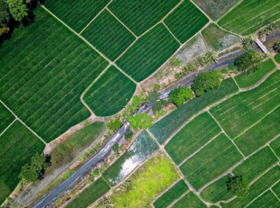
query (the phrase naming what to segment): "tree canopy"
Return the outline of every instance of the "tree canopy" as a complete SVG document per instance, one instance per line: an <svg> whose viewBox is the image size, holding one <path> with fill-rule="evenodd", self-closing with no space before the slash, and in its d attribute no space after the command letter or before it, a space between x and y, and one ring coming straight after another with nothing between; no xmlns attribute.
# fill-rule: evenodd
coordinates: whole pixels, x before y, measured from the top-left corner
<svg viewBox="0 0 280 208"><path fill-rule="evenodd" d="M196 96L200 96L213 89L215 89L219 87L221 85L222 81L222 73L219 71L210 71L208 72L200 73L195 80L193 86L192 86Z"/></svg>
<svg viewBox="0 0 280 208"><path fill-rule="evenodd" d="M191 99L193 97L193 93L191 89L187 87L179 87L170 92L169 97L169 101L176 105L178 107L182 106L186 101Z"/></svg>
<svg viewBox="0 0 280 208"><path fill-rule="evenodd" d="M115 118L117 119L110 120L107 125L108 129L112 131L113 132L114 132L121 128L122 124L123 123L119 120L121 119Z"/></svg>
<svg viewBox="0 0 280 208"><path fill-rule="evenodd" d="M153 120L151 116L149 116L145 113L141 113L133 117L130 117L129 121L131 125L135 130L142 129L146 129L151 127L152 126L152 122Z"/></svg>
<svg viewBox="0 0 280 208"><path fill-rule="evenodd" d="M248 195L249 191L249 185L244 178L240 175L235 175L237 176L230 177L227 182L227 190L237 196L241 198L245 198Z"/></svg>
<svg viewBox="0 0 280 208"><path fill-rule="evenodd" d="M258 56L256 52L252 50L248 50L250 51L247 51L236 59L235 62L234 62L237 67L238 71L245 71L246 69L250 69L254 67L256 64L260 62L262 58L259 56Z"/></svg>
<svg viewBox="0 0 280 208"><path fill-rule="evenodd" d="M28 15L28 9L26 3L25 4L24 0L7 0L7 4L9 5L9 10L12 16L16 21L20 21L25 17Z"/></svg>

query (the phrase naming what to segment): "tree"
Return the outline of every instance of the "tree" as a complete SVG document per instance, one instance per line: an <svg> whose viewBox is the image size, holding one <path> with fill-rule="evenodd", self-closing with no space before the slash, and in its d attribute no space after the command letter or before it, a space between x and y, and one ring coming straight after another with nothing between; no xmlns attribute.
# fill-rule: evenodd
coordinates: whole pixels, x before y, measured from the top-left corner
<svg viewBox="0 0 280 208"><path fill-rule="evenodd" d="M160 95L158 92L149 92L147 99L149 102L155 102L159 99Z"/></svg>
<svg viewBox="0 0 280 208"><path fill-rule="evenodd" d="M170 102L164 100L160 100L156 102L152 107L152 111L155 113L160 111L164 108L162 107L168 106Z"/></svg>
<svg viewBox="0 0 280 208"><path fill-rule="evenodd" d="M28 10L27 6L24 1L25 0L7 0L7 4L9 5L9 10L11 14L16 21L20 21L25 17L28 15Z"/></svg>
<svg viewBox="0 0 280 208"><path fill-rule="evenodd" d="M132 102L133 110L135 111L139 109L142 103L142 101L140 97L136 95L134 97L133 95Z"/></svg>
<svg viewBox="0 0 280 208"><path fill-rule="evenodd" d="M210 90L214 89L219 87L222 81L222 73L219 71L210 71L208 72L200 73L196 78L192 87L196 95L196 96L200 96L204 94Z"/></svg>
<svg viewBox="0 0 280 208"><path fill-rule="evenodd" d="M113 132L114 132L121 128L122 124L123 125L121 121L117 118L113 120L110 120L107 125L108 129L112 131Z"/></svg>
<svg viewBox="0 0 280 208"><path fill-rule="evenodd" d="M179 87L170 92L169 97L169 101L173 103L178 107L182 106L186 101L191 99L193 97L193 93L190 88L186 87Z"/></svg>
<svg viewBox="0 0 280 208"><path fill-rule="evenodd" d="M4 34L10 31L10 27L9 29L8 24L10 17L8 10L9 10L8 4L3 0L0 0L0 35Z"/></svg>
<svg viewBox="0 0 280 208"><path fill-rule="evenodd" d="M129 121L131 125L135 130L142 129L146 129L151 127L152 126L152 122L153 120L151 116L149 116L145 113L141 113L135 116L130 118Z"/></svg>
<svg viewBox="0 0 280 208"><path fill-rule="evenodd" d="M245 179L240 175L235 175L237 176L230 177L227 182L227 190L237 196L241 198L245 198L248 195L249 191L249 185Z"/></svg>
<svg viewBox="0 0 280 208"><path fill-rule="evenodd" d="M278 53L280 53L280 41L279 41L275 43L274 42L273 49Z"/></svg>
<svg viewBox="0 0 280 208"><path fill-rule="evenodd" d="M238 71L242 71L243 73L246 69L250 69L253 68L256 64L260 62L262 58L259 56L258 56L256 52L252 50L248 50L250 51L247 51L236 59L234 63L237 67Z"/></svg>

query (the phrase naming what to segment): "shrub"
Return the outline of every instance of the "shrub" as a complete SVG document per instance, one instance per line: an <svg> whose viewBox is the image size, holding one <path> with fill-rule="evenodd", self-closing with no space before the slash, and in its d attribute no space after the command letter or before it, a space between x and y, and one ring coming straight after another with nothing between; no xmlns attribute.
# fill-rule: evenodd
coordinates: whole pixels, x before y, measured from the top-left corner
<svg viewBox="0 0 280 208"><path fill-rule="evenodd" d="M155 102L159 99L160 95L158 92L149 92L149 94L147 98L147 100L151 102Z"/></svg>
<svg viewBox="0 0 280 208"><path fill-rule="evenodd" d="M108 129L114 132L121 128L122 124L123 125L121 121L117 118L113 120L110 120L107 125Z"/></svg>
<svg viewBox="0 0 280 208"><path fill-rule="evenodd" d="M162 110L163 108L163 107L167 106L170 102L163 100L159 100L161 101L158 101L153 105L152 110L155 114L156 113Z"/></svg>
<svg viewBox="0 0 280 208"><path fill-rule="evenodd" d="M142 129L150 128L152 126L152 122L153 120L151 116L149 116L145 113L141 113L135 116L130 118L129 120L131 125L135 130Z"/></svg>
<svg viewBox="0 0 280 208"><path fill-rule="evenodd" d="M255 51L249 50L237 58L234 63L238 70L239 71L245 71L247 69L251 69L249 68L256 66L254 65L260 62L262 58L260 56L259 57Z"/></svg>
<svg viewBox="0 0 280 208"><path fill-rule="evenodd" d="M244 179L241 175L237 175L230 178L229 179L227 183L227 190L237 196L241 198L245 198L248 195L249 191L249 184Z"/></svg>
<svg viewBox="0 0 280 208"><path fill-rule="evenodd" d="M193 97L193 93L190 88L186 87L181 87L177 88L170 92L169 97L169 101L173 103L178 107L182 106L186 101L191 99Z"/></svg>

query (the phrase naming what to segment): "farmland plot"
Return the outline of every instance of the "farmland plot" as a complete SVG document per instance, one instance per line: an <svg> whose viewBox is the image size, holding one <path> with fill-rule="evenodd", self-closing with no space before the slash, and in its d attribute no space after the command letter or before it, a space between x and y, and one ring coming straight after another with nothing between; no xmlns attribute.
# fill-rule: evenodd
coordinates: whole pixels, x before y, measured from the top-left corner
<svg viewBox="0 0 280 208"><path fill-rule="evenodd" d="M169 32L164 26L165 25L160 24L154 28L138 40L117 62L117 66L118 65L129 75L138 82L139 82L146 78L160 67L179 47L180 45L173 37Z"/></svg>
<svg viewBox="0 0 280 208"><path fill-rule="evenodd" d="M245 155L249 155L260 147L265 144L276 136L280 134L280 107L279 107L269 115L262 120L257 124L234 140L236 144L241 150Z"/></svg>
<svg viewBox="0 0 280 208"><path fill-rule="evenodd" d="M106 56L110 59L114 60L136 39L121 23L106 10L105 10L96 18L82 34L88 41Z"/></svg>
<svg viewBox="0 0 280 208"><path fill-rule="evenodd" d="M33 24L26 28L21 27L13 32L13 37L2 45L0 52L0 61L1 69L0 88L1 100L10 108L30 127L47 142L53 140L74 125L89 117L90 113L88 111L80 101L81 94L106 67L108 63L85 43L46 12L39 8L35 10L36 18L36 24Z"/></svg>
<svg viewBox="0 0 280 208"><path fill-rule="evenodd" d="M238 91L237 87L233 80L231 78L224 80L219 88L211 91L198 98L195 99L185 104L179 108L173 111L155 124L152 126L151 131L158 141L162 144L166 141L169 136L185 122L194 115L208 106L229 95Z"/></svg>
<svg viewBox="0 0 280 208"><path fill-rule="evenodd" d="M194 5L189 1L185 1L169 15L164 22L172 32L179 40L182 43L186 42L186 41L198 32L203 26L207 24L208 20L208 18Z"/></svg>
<svg viewBox="0 0 280 208"><path fill-rule="evenodd" d="M218 22L224 28L239 34L244 35L248 35L254 32L260 28L280 18L280 4L279 0L245 0L232 10Z"/></svg>
<svg viewBox="0 0 280 208"><path fill-rule="evenodd" d="M68 25L77 32L79 33L98 13L111 1L109 0L105 0L91 1L87 0L83 1L75 0L70 1L66 0L49 0L44 3L47 8Z"/></svg>
<svg viewBox="0 0 280 208"><path fill-rule="evenodd" d="M18 176L21 170L21 167L31 160L30 159L37 151L40 155L44 148L44 143L42 142L34 135L24 126L18 121L16 121L0 138L0 147L1 145L0 159L0 205L4 201L7 196L11 193L16 186L19 181Z"/></svg>
<svg viewBox="0 0 280 208"><path fill-rule="evenodd" d="M14 119L14 116L8 111L9 110L4 107L6 106L4 106L0 103L0 133L1 135L2 131L6 129Z"/></svg>
<svg viewBox="0 0 280 208"><path fill-rule="evenodd" d="M187 191L188 191L188 187L185 182L184 180L181 180L178 182L166 192L157 199L154 203L154 207L157 208L165 208L178 198Z"/></svg>
<svg viewBox="0 0 280 208"><path fill-rule="evenodd" d="M186 205L190 206L188 207L197 208L206 208L207 206L192 192L190 192L172 206L172 208L186 208Z"/></svg>
<svg viewBox="0 0 280 208"><path fill-rule="evenodd" d="M278 157L280 157L280 137L274 141L271 143L270 142L270 147L271 147Z"/></svg>
<svg viewBox="0 0 280 208"><path fill-rule="evenodd" d="M252 90L238 94L222 103L210 110L214 116L220 123L223 128L229 135L233 139L235 138L245 130L252 125L258 121L275 108L280 105L280 99L278 99L280 95L280 72L278 71L273 74L263 83L258 87Z"/></svg>
<svg viewBox="0 0 280 208"><path fill-rule="evenodd" d="M158 22L174 8L181 0L171 0L167 1L163 0L152 0L154 1L146 0L133 0L135 1L127 0L115 0L109 5L109 9L126 25L137 35L140 35L153 26Z"/></svg>
<svg viewBox="0 0 280 208"><path fill-rule="evenodd" d="M272 190L279 198L280 196L280 182L278 182L274 187L273 185Z"/></svg>
<svg viewBox="0 0 280 208"><path fill-rule="evenodd" d="M250 190L249 193L246 198L237 198L234 200L226 204L222 204L222 207L225 208L242 208L249 204L249 203L269 188L278 181L279 181L280 175L280 167L278 166L276 166L265 174L254 183L250 186ZM252 205L251 208L253 208Z"/></svg>
<svg viewBox="0 0 280 208"><path fill-rule="evenodd" d="M133 82L114 67L112 65L90 88L86 93L84 97L85 101L94 112L97 116L110 116L116 113L122 109L128 102L131 98L134 93L136 86L134 82Z"/></svg>
<svg viewBox="0 0 280 208"><path fill-rule="evenodd" d="M181 163L185 158L189 156L214 137L221 131L217 124L209 114L205 112L193 120L189 123L179 132L173 137L165 147L165 148L168 153L177 164Z"/></svg>
<svg viewBox="0 0 280 208"><path fill-rule="evenodd" d="M226 171L235 164L243 158L236 148L226 136L222 134L200 151L180 166L180 169L196 190L200 189L203 185L217 177Z"/></svg>
<svg viewBox="0 0 280 208"><path fill-rule="evenodd" d="M280 202L271 191L268 191L254 201L253 203L248 206L248 208L257 208L255 207L262 208L273 208L280 207Z"/></svg>

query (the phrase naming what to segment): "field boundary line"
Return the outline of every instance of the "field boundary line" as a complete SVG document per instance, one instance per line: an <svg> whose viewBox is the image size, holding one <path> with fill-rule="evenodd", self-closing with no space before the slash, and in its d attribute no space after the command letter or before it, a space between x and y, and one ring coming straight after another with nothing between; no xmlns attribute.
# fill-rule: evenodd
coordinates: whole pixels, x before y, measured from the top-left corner
<svg viewBox="0 0 280 208"><path fill-rule="evenodd" d="M110 0L110 1L106 6L102 8L103 9L99 11L95 16L95 18L94 16L92 20L90 20L90 22L77 34L81 35L90 25L96 18L97 20L97 18L108 6L113 0Z"/></svg>
<svg viewBox="0 0 280 208"><path fill-rule="evenodd" d="M189 1L192 3L199 11L200 9L200 12L206 16L211 23L215 21L202 9L192 0Z"/></svg>
<svg viewBox="0 0 280 208"><path fill-rule="evenodd" d="M88 41L82 36L76 32L70 27L54 14L44 6L42 5L41 7L47 12L51 15L58 21L62 24L72 32L78 37L81 39L90 47L102 57L106 60L112 65L114 66L121 72L137 85L138 85L138 82L137 82L131 77L127 74L118 66L115 63L102 53L96 48Z"/></svg>
<svg viewBox="0 0 280 208"><path fill-rule="evenodd" d="M182 44L179 40L168 27L163 21L162 23L164 26L169 32L173 37L180 45L181 47Z"/></svg>
<svg viewBox="0 0 280 208"><path fill-rule="evenodd" d="M280 163L280 159L273 149L270 144L271 144L271 142L266 146L268 146L278 160Z"/></svg>
<svg viewBox="0 0 280 208"><path fill-rule="evenodd" d="M277 199L280 203L280 200L276 193L273 191L272 187L269 189L272 193Z"/></svg>
<svg viewBox="0 0 280 208"><path fill-rule="evenodd" d="M1 100L0 99L0 103L11 113L12 113L16 120L17 119L19 121L31 132L46 145L48 144L34 131L21 120L8 106Z"/></svg>
<svg viewBox="0 0 280 208"><path fill-rule="evenodd" d="M229 10L216 20L216 22L218 22L229 13L233 10L240 4L245 0L239 0L239 2L238 2L231 8Z"/></svg>
<svg viewBox="0 0 280 208"><path fill-rule="evenodd" d="M203 145L198 149L190 155L183 160L178 166L180 167L182 165L187 161L193 157L198 153L204 149L206 147L213 141L222 134L224 133L221 131L219 133L212 138L206 143Z"/></svg>
<svg viewBox="0 0 280 208"><path fill-rule="evenodd" d="M219 122L209 110L207 111L210 116L211 116L221 129L222 131L225 135L231 142L242 156L245 160L246 158L246 157L243 153L235 143L229 136L225 131Z"/></svg>
<svg viewBox="0 0 280 208"><path fill-rule="evenodd" d="M254 123L243 131L232 140L236 140L237 139L249 130L251 129L258 124L267 117L279 108L280 108L280 104L278 105L266 114L256 122Z"/></svg>
<svg viewBox="0 0 280 208"><path fill-rule="evenodd" d="M0 131L0 138L14 123L19 119L15 118L14 119L1 133Z"/></svg>
<svg viewBox="0 0 280 208"><path fill-rule="evenodd" d="M242 92L242 90L238 83L237 82L234 76L231 76L233 80L237 86L239 90L239 92Z"/></svg>
<svg viewBox="0 0 280 208"><path fill-rule="evenodd" d="M188 194L192 191L189 190L187 191L181 195L181 196L176 199L170 204L166 207L169 208L173 207L174 203L175 204Z"/></svg>

